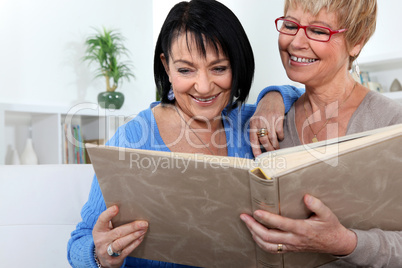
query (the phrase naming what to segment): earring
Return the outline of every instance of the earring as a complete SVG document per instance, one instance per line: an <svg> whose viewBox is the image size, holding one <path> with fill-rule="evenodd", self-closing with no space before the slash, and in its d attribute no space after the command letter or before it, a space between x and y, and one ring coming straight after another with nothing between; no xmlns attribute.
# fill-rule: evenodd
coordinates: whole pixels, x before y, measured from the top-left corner
<svg viewBox="0 0 402 268"><path fill-rule="evenodd" d="M354 72L358 75L356 76L360 76L360 69L357 61L356 59L354 67Z"/></svg>
<svg viewBox="0 0 402 268"><path fill-rule="evenodd" d="M353 68L352 75L355 80L356 81L360 83L361 83L360 70L357 60L356 59L353 65Z"/></svg>
<svg viewBox="0 0 402 268"><path fill-rule="evenodd" d="M171 86L169 91L168 94L168 98L167 96L168 100L170 100L171 101L175 99L175 97L172 86Z"/></svg>

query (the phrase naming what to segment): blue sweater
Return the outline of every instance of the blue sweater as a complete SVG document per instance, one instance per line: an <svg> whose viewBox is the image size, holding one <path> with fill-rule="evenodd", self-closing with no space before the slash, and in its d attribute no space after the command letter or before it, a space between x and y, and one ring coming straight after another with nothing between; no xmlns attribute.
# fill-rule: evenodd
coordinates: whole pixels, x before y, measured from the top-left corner
<svg viewBox="0 0 402 268"><path fill-rule="evenodd" d="M99 216L106 208L105 204L96 176L94 176L87 203L83 207L81 213L82 220L71 234L71 237L68 243L68 260L72 267L81 268L97 267L94 258L94 243L92 235L92 230ZM161 138L156 122L151 110L155 103L148 109L143 111L137 116L126 124L120 127L112 138L107 145L122 147L163 151L170 151ZM257 105L243 105L241 108L232 110L229 114L226 109L222 112L223 122L227 139L228 156L232 156L246 158L252 158L253 156L249 140L249 120L255 111ZM288 86L281 87L269 87L264 89L259 96L257 102L269 91L281 91L287 112L293 103L304 91ZM189 267L183 265L140 259L131 257L127 257L122 267Z"/></svg>

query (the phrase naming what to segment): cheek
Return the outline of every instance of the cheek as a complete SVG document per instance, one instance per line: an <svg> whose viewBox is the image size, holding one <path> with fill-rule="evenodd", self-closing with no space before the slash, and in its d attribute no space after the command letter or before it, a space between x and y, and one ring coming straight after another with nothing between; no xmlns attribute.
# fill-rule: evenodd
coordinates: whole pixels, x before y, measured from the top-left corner
<svg viewBox="0 0 402 268"><path fill-rule="evenodd" d="M184 93L191 89L192 85L192 83L188 80L180 78L173 76L171 78L171 82L175 93Z"/></svg>
<svg viewBox="0 0 402 268"><path fill-rule="evenodd" d="M289 37L281 34L280 34L278 38L278 47L280 51L287 50L287 46L288 47L290 43L290 39L288 38Z"/></svg>
<svg viewBox="0 0 402 268"><path fill-rule="evenodd" d="M218 78L216 81L216 84L221 88L225 90L231 90L232 82L232 73L228 74Z"/></svg>

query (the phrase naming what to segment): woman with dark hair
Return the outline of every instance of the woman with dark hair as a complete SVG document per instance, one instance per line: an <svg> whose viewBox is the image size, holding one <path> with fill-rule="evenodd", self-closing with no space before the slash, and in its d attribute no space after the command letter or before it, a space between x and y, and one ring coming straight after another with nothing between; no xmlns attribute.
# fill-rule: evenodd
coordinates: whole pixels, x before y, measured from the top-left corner
<svg viewBox="0 0 402 268"><path fill-rule="evenodd" d="M162 101L143 111L135 118L119 128L114 136L107 144L111 146L173 152L198 153L249 158L253 158L248 133L248 122L255 110L255 105L243 105L249 93L254 73L254 59L252 49L243 27L235 15L225 6L215 0L193 0L189 2L182 2L174 6L168 15L162 27L155 49L154 72L156 85ZM93 181L88 200L81 211L82 221L72 233L68 245L68 260L73 267L177 267L180 265L130 257L127 256L142 242L148 228L147 221L136 221L114 228L110 222L118 213L118 206L106 207L96 176ZM300 93L295 91L287 94L296 97ZM288 108L291 103L290 98L286 98ZM274 98L274 102L283 102ZM269 98L265 96L263 102Z"/></svg>
<svg viewBox="0 0 402 268"><path fill-rule="evenodd" d="M198 51L202 53L202 56L206 57L206 46L212 46L218 54L220 48L229 61L232 77L232 82L229 102L233 108L240 104L244 103L249 93L253 78L255 65L253 53L248 39L241 24L237 19L235 14L227 12L227 7L218 3L211 3L211 1L194 1L189 3L185 2L179 3L169 14L161 30L155 49L154 67L155 81L161 97L161 102L174 104L174 100L168 99L168 93L171 89L171 85L168 74L164 71L165 67L160 59L160 55L165 53L166 61L169 62L169 54L171 54L172 44L179 35L185 34L186 39L193 38ZM203 20L198 19L202 16ZM185 17L182 15L188 13Z"/></svg>

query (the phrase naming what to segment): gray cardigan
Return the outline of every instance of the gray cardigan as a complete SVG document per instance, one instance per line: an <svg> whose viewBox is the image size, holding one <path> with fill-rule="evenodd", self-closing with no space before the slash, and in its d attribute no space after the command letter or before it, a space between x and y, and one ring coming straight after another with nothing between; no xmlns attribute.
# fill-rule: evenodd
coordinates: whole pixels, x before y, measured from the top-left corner
<svg viewBox="0 0 402 268"><path fill-rule="evenodd" d="M325 268L336 267L402 267L402 231L398 232L383 231L379 229L373 229L368 231L356 230L352 230L357 234L358 242L356 249L350 255L340 258L336 261L326 265L320 266ZM402 123L402 106L378 93L370 91L365 97L350 119L348 125L346 134L352 134L392 125ZM280 148L286 148L301 145L295 123L295 107L293 106L285 117L284 130L284 140L280 142Z"/></svg>

